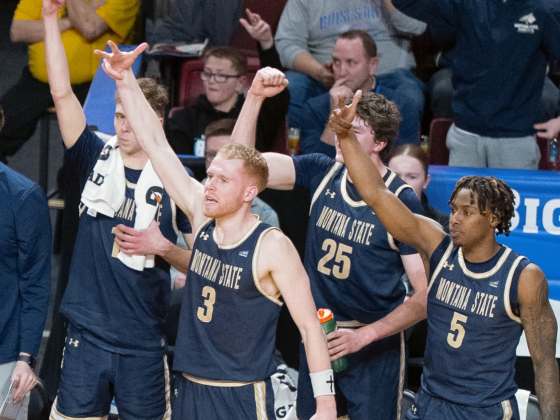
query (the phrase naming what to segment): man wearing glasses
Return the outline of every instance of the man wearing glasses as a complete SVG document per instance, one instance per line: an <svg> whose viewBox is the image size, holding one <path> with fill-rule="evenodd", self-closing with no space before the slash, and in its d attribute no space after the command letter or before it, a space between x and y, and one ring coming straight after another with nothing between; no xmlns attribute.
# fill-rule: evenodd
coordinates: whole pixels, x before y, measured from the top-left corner
<svg viewBox="0 0 560 420"><path fill-rule="evenodd" d="M240 51L232 47L225 46L212 48L204 54L204 71L201 73L205 94L199 96L191 106L175 112L168 120L166 126L166 132L169 143L175 152L179 154L193 154L195 138L201 138L207 126L212 122L227 118L237 119L245 100L244 94L246 83L247 59ZM279 128L284 121L289 102L289 90L284 90L280 94L266 99L258 117L256 140L256 148L261 152L271 150ZM242 23L250 34L259 44L259 55L261 67L281 67L278 55L269 25L256 14L248 11L248 20L242 19Z"/></svg>

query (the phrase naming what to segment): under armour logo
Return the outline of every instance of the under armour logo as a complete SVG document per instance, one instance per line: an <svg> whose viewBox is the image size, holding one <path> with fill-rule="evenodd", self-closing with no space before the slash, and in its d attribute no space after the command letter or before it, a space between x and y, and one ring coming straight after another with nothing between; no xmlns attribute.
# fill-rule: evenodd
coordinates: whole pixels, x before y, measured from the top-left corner
<svg viewBox="0 0 560 420"><path fill-rule="evenodd" d="M417 407L414 405L412 405L410 411L411 409L411 411L415 416L417 413Z"/></svg>
<svg viewBox="0 0 560 420"><path fill-rule="evenodd" d="M74 347L78 347L79 341L80 340L73 340L72 337L69 341L69 345L74 345Z"/></svg>
<svg viewBox="0 0 560 420"><path fill-rule="evenodd" d="M445 263L444 261L443 268L449 268L450 271L452 271L454 267L454 264L449 265L447 261Z"/></svg>
<svg viewBox="0 0 560 420"><path fill-rule="evenodd" d="M175 397L179 396L178 395L178 390L176 387L174 390Z"/></svg>
<svg viewBox="0 0 560 420"><path fill-rule="evenodd" d="M202 239L206 241L209 237L209 235L203 232L202 232L200 236Z"/></svg>
<svg viewBox="0 0 560 420"><path fill-rule="evenodd" d="M326 193L324 194L330 196L330 198L334 198L336 194L336 192L330 192L330 189L327 189Z"/></svg>

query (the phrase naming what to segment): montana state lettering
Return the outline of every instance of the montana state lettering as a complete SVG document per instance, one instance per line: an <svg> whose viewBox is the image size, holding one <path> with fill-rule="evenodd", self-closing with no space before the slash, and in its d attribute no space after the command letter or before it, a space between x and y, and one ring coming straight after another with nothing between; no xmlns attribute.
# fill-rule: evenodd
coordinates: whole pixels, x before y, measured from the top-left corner
<svg viewBox="0 0 560 420"><path fill-rule="evenodd" d="M239 382L252 382L264 380L276 371L276 366L273 357L277 321L282 303L279 296L267 296L260 287L256 267L262 239L268 231L275 228L257 221L252 229L236 244L229 246L219 246L214 239L215 220L210 220L199 229L196 237L191 261L187 275L176 346L174 369L200 379Z"/></svg>
<svg viewBox="0 0 560 420"><path fill-rule="evenodd" d="M515 394L517 388L513 380L517 345L523 329L517 313L517 285L520 272L529 263L526 259L505 246L490 261L473 265L464 260L461 248L453 246L448 235L433 254L431 264L431 274L428 297L428 343L426 350L423 382L427 392L454 403L477 407L485 407L502 402Z"/></svg>
<svg viewBox="0 0 560 420"><path fill-rule="evenodd" d="M362 201L352 183L348 181L346 168L339 163L334 163L315 191L312 199L305 257L305 268L310 277L313 294L317 307L330 307L339 321L355 321L368 324L374 322L388 314L404 300L405 288L401 280L404 270L401 258L401 250L406 249L405 254L417 253L414 249L402 244L397 244L381 223L370 207ZM411 189L391 171L387 170L385 182L389 189L410 207L411 203L419 203Z"/></svg>

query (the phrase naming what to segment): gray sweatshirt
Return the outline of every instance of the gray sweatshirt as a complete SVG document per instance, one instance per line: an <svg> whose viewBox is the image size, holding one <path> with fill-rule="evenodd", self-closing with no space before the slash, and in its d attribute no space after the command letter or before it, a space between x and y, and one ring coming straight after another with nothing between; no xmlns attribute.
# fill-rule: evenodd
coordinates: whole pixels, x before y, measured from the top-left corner
<svg viewBox="0 0 560 420"><path fill-rule="evenodd" d="M275 38L276 44L283 66L293 69L293 62L296 56L307 51L321 64L330 63L334 45L339 35L347 30L356 29L364 30L370 34L377 44L379 63L376 75L387 74L401 68L410 69L415 67L415 61L410 48L410 37L423 33L426 27L424 23L408 17L397 10L388 11L385 5L385 0L288 0L281 17Z"/></svg>

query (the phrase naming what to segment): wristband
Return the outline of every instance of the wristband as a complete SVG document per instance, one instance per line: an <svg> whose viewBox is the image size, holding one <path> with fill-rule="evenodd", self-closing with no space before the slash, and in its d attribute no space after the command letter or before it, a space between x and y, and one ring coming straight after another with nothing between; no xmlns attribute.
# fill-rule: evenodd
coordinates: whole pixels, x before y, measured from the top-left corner
<svg viewBox="0 0 560 420"><path fill-rule="evenodd" d="M311 382L315 398L325 395L333 395L335 394L333 374L333 370L331 369L320 371L321 372L310 373Z"/></svg>

